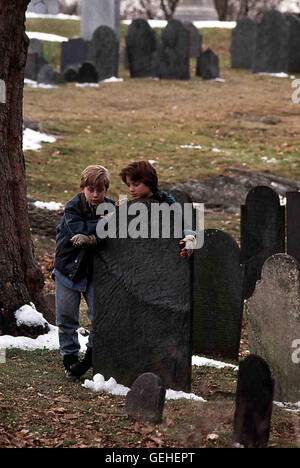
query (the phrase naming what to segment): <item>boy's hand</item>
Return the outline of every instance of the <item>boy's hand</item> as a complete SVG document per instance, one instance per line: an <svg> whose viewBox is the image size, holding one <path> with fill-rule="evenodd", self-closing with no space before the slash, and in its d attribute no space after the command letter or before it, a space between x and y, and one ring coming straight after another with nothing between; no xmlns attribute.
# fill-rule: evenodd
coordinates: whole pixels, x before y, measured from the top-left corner
<svg viewBox="0 0 300 468"><path fill-rule="evenodd" d="M179 243L181 249L180 256L183 258L188 258L192 255L193 251L196 246L197 242L196 237L190 234L188 235L186 235L184 239L182 239Z"/></svg>
<svg viewBox="0 0 300 468"><path fill-rule="evenodd" d="M74 247L81 247L85 246L89 247L93 247L97 245L97 240L95 235L89 235L89 236L81 234L76 234L78 235L73 236L70 240Z"/></svg>

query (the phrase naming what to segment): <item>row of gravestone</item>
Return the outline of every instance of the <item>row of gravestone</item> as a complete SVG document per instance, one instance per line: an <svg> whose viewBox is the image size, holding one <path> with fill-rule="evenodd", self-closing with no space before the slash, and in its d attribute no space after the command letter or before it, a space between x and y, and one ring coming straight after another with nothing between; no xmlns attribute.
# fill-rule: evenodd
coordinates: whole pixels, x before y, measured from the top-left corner
<svg viewBox="0 0 300 468"><path fill-rule="evenodd" d="M236 27L232 32L231 43L231 63L233 68L246 68L251 69L255 73L265 72L268 73L300 73L300 19L292 14L283 14L275 10L270 10L265 12L260 23L246 17L238 20Z"/></svg>
<svg viewBox="0 0 300 468"><path fill-rule="evenodd" d="M178 239L108 239L105 248L97 253L95 263L95 285L100 284L95 293L95 321L94 370L108 377L112 376L121 383L130 386L138 375L150 371L158 374L170 389L189 391L191 383L191 354L215 355L238 360L245 293L247 281L246 253L251 260L257 255L255 284L260 279L261 269L265 261L273 254L284 250L284 244L280 244L284 238L284 207L280 206L278 197L269 187L258 187L250 192L242 211L242 251L231 236L219 230L204 230L204 247L195 251L191 261L183 263L178 254ZM288 194L288 200L292 199L295 203L289 209L288 225L293 223L293 217L300 206L298 194ZM280 373L276 372L276 366L271 365L278 383L278 395L283 399L287 394L282 389ZM285 307L284 311L292 324L294 311ZM291 328L298 332L296 321L300 318L295 316ZM294 385L288 385L290 392L298 392ZM177 194L178 202L188 202L187 196L178 199ZM289 383L294 380L291 373L291 380L285 375ZM279 369L282 356L278 356ZM294 367L294 372L299 376L299 371ZM285 296L288 305L289 298Z"/></svg>

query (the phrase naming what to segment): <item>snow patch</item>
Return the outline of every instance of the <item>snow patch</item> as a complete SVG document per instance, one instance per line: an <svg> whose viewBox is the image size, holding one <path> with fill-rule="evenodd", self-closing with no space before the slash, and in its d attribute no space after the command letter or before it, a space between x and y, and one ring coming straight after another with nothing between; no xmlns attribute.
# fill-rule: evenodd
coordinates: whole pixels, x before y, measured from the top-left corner
<svg viewBox="0 0 300 468"><path fill-rule="evenodd" d="M61 203L58 203L53 201L49 202L36 201L32 204L38 208L42 209L46 209L50 211L58 211L63 209L64 207L65 206Z"/></svg>
<svg viewBox="0 0 300 468"><path fill-rule="evenodd" d="M43 18L47 19L51 19L70 20L74 20L79 21L81 20L80 16L74 15L69 15L60 13L55 15L51 14L42 14L31 12L26 12L26 18L31 19Z"/></svg>
<svg viewBox="0 0 300 468"><path fill-rule="evenodd" d="M47 134L36 131L29 128L26 128L23 132L23 151L30 150L37 151L42 148L41 147L41 142L54 143L57 139L53 136L47 135Z"/></svg>
<svg viewBox="0 0 300 468"><path fill-rule="evenodd" d="M112 77L102 80L103 83L107 83L122 82L124 81L123 78L119 78L112 76Z"/></svg>
<svg viewBox="0 0 300 468"><path fill-rule="evenodd" d="M221 369L228 367L231 368L236 371L238 370L238 366L237 366L219 361L198 356L192 356L192 365L195 366L203 366L212 367L216 368Z"/></svg>
<svg viewBox="0 0 300 468"><path fill-rule="evenodd" d="M63 36L52 34L45 33L41 32L36 32L26 31L26 33L30 40L31 39L38 39L42 41L57 42L65 42L69 40L69 38Z"/></svg>
<svg viewBox="0 0 300 468"><path fill-rule="evenodd" d="M19 309L15 312L15 315L17 326L20 326L25 325L30 327L33 326L45 326L47 323L42 314L38 312L33 304L29 305L26 304Z"/></svg>
<svg viewBox="0 0 300 468"><path fill-rule="evenodd" d="M297 403L285 402L280 402L274 401L273 403L279 407L287 411L296 413L300 412L300 401L296 402Z"/></svg>
<svg viewBox="0 0 300 468"><path fill-rule="evenodd" d="M99 88L99 83L76 83L76 85L74 86L84 88L86 87Z"/></svg>

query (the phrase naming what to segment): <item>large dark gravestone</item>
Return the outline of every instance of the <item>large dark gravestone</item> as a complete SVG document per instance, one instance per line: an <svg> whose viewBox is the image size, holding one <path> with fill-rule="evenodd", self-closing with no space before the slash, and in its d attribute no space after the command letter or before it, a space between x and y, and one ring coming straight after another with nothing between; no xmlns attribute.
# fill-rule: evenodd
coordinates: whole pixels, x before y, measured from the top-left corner
<svg viewBox="0 0 300 468"><path fill-rule="evenodd" d="M82 64L78 71L78 82L81 83L97 83L98 81L98 74L94 64L91 62L87 61L83 63Z"/></svg>
<svg viewBox="0 0 300 468"><path fill-rule="evenodd" d="M185 22L184 24L188 31L189 35L189 56L197 58L201 54L202 50L202 44L203 40L202 36L199 32L199 31L192 22Z"/></svg>
<svg viewBox="0 0 300 468"><path fill-rule="evenodd" d="M300 192L287 192L287 253L292 256L300 263Z"/></svg>
<svg viewBox="0 0 300 468"><path fill-rule="evenodd" d="M279 196L270 188L266 186L257 186L248 193L246 200L246 204L241 207L241 242L242 262L245 266L244 298L249 298L252 294L255 287L256 281L260 279L261 271L263 265L267 258L276 253L280 253L285 252L285 207L280 205Z"/></svg>
<svg viewBox="0 0 300 468"><path fill-rule="evenodd" d="M158 44L156 34L147 21L143 19L136 19L130 24L126 37L126 48L131 78L139 77L154 77L157 73L157 46Z"/></svg>
<svg viewBox="0 0 300 468"><path fill-rule="evenodd" d="M272 378L269 366L263 358L253 355L249 355L245 360L240 363L239 367L236 398L236 407L234 419L234 427L233 442L241 444L246 448L266 448L269 440L274 390L274 381Z"/></svg>
<svg viewBox="0 0 300 468"><path fill-rule="evenodd" d="M245 17L238 20L236 27L232 30L230 52L231 50L231 64L232 68L242 68L251 69L252 67L254 48L255 43L256 25L255 21L247 17Z"/></svg>
<svg viewBox="0 0 300 468"><path fill-rule="evenodd" d="M180 257L179 238L175 238L171 228L171 238L135 238L122 238L122 226L119 230L120 209L111 219L116 219L117 231L117 238L106 239L102 248L95 253L94 275L95 303L93 373L99 373L108 378L112 376L120 383L130 387L137 377L146 372L152 372L160 377L165 387L177 390L190 391L191 379L191 262ZM150 210L151 204L159 204L154 201L149 200L142 203ZM132 215L128 215L129 232L131 223L136 218ZM135 202L128 202L128 209L134 209ZM150 233L151 231L150 221L146 222Z"/></svg>
<svg viewBox="0 0 300 468"><path fill-rule="evenodd" d="M201 53L197 60L196 71L196 76L200 76L203 80L207 80L214 79L219 77L219 58L212 50L208 48L207 50Z"/></svg>
<svg viewBox="0 0 300 468"><path fill-rule="evenodd" d="M253 73L266 72L271 73L288 72L288 53L289 25L286 16L275 10L268 10L264 15L261 22L257 24L257 28L253 64Z"/></svg>
<svg viewBox="0 0 300 468"><path fill-rule="evenodd" d="M194 263L193 312L194 316L193 327L193 350L194 354L214 355L238 360L243 310L243 269L240 263L240 249L232 237L228 234L218 230L209 229L204 231L204 244L202 248L194 251Z"/></svg>
<svg viewBox="0 0 300 468"><path fill-rule="evenodd" d="M74 38L62 43L61 52L61 71L63 74L67 68L71 67L78 67L84 62L88 59L89 51L89 43L80 38Z"/></svg>
<svg viewBox="0 0 300 468"><path fill-rule="evenodd" d="M300 73L300 19L294 15L289 14L285 16L289 25L289 30L288 53L288 73Z"/></svg>
<svg viewBox="0 0 300 468"><path fill-rule="evenodd" d="M114 31L110 27L106 26L101 26L96 29L93 35L93 38L90 44L89 60L95 64L98 73L99 81L109 78L113 76L118 77L119 51L119 41Z"/></svg>
<svg viewBox="0 0 300 468"><path fill-rule="evenodd" d="M189 58L189 34L187 28L178 20L170 20L162 33L158 56L159 57L158 74L159 78L164 79L190 79Z"/></svg>

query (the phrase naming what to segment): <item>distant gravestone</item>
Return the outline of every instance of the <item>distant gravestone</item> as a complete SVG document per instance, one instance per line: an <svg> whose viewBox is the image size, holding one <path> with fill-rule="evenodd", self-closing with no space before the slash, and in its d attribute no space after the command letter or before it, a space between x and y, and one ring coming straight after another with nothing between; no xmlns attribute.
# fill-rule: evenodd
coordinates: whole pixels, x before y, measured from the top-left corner
<svg viewBox="0 0 300 468"><path fill-rule="evenodd" d="M45 64L40 70L37 76L37 82L39 83L48 84L52 85L56 83L56 73L53 69L49 64Z"/></svg>
<svg viewBox="0 0 300 468"><path fill-rule="evenodd" d="M204 233L204 244L202 248L194 251L194 261L193 312L194 316L193 327L193 350L194 354L215 355L238 360L243 310L243 269L240 263L240 249L232 237L228 234L219 230L207 229Z"/></svg>
<svg viewBox="0 0 300 468"><path fill-rule="evenodd" d="M240 363L239 367L236 398L236 407L234 419L234 428L233 441L242 445L246 448L266 448L268 443L270 431L274 389L274 384L268 364L260 356L250 355L245 360Z"/></svg>
<svg viewBox="0 0 300 468"><path fill-rule="evenodd" d="M74 38L76 39L71 39L61 44L61 72L63 73L68 67L72 66L76 66L80 65L88 59L89 51L89 43L80 38Z"/></svg>
<svg viewBox="0 0 300 468"><path fill-rule="evenodd" d="M28 54L33 53L37 53L38 55L43 56L43 42L38 39L32 38L30 41L28 50Z"/></svg>
<svg viewBox="0 0 300 468"><path fill-rule="evenodd" d="M231 64L232 68L241 68L252 69L253 56L255 43L256 25L255 21L247 17L245 17L238 20L236 27L232 30L230 52L231 50Z"/></svg>
<svg viewBox="0 0 300 468"><path fill-rule="evenodd" d="M288 72L288 51L289 25L286 16L275 10L270 10L265 12L261 22L257 24L256 38L254 51L253 68L254 73L264 72L271 73Z"/></svg>
<svg viewBox="0 0 300 468"><path fill-rule="evenodd" d="M281 253L285 252L285 207L280 205L279 197L276 192L266 186L258 186L249 191L247 196L245 205L241 206L241 244L242 262L245 266L244 298L249 298L252 294L254 290L256 282L260 277L262 267L267 258L276 253Z"/></svg>
<svg viewBox="0 0 300 468"><path fill-rule="evenodd" d="M99 81L109 78L113 76L118 77L119 47L119 42L116 35L112 29L107 26L101 26L94 32L92 42L91 40L90 47L89 60L94 63L98 74Z"/></svg>
<svg viewBox="0 0 300 468"><path fill-rule="evenodd" d="M119 38L120 7L120 0L81 0L81 37L85 40L89 41L91 40L96 29L100 26L106 26L111 28Z"/></svg>
<svg viewBox="0 0 300 468"><path fill-rule="evenodd" d="M189 33L183 24L178 20L170 20L161 35L161 43L159 48L158 57L159 62L158 69L158 77L162 79L190 79L189 60Z"/></svg>
<svg viewBox="0 0 300 468"><path fill-rule="evenodd" d="M275 400L287 402L298 402L300 398L300 375L299 354L297 346L299 350L300 324L300 278L299 265L294 258L286 254L277 254L267 259L263 267L261 280L257 284L253 295L249 300L247 306L247 328L250 352L264 358L270 367L275 383Z"/></svg>
<svg viewBox="0 0 300 468"><path fill-rule="evenodd" d="M36 81L39 72L43 66L48 64L47 60L39 54L37 53L29 53L26 60L25 75L26 78Z"/></svg>
<svg viewBox="0 0 300 468"><path fill-rule="evenodd" d="M197 60L196 71L196 76L200 76L204 80L215 79L219 77L219 58L211 49L207 49L207 50L201 53Z"/></svg>
<svg viewBox="0 0 300 468"><path fill-rule="evenodd" d="M33 12L39 14L50 14L55 15L59 13L59 5L58 0L32 0L29 4L27 9L29 12Z"/></svg>
<svg viewBox="0 0 300 468"><path fill-rule="evenodd" d="M136 19L130 24L126 37L126 51L128 59L131 78L142 77L154 77L157 73L157 39L155 31L152 29L147 21L143 19Z"/></svg>
<svg viewBox="0 0 300 468"><path fill-rule="evenodd" d="M128 393L126 397L126 404L125 411L128 416L140 421L147 422L154 424L159 424L162 420L166 390L162 383L161 379L155 374L149 372L141 375L135 380L130 391Z"/></svg>
<svg viewBox="0 0 300 468"><path fill-rule="evenodd" d="M117 229L117 239L105 239L105 248L98 250L95 255L94 271L95 305L93 363L94 373L100 373L107 378L112 376L120 383L130 387L138 376L146 372L155 373L161 378L164 386L176 390L190 391L191 385L191 279L190 262L179 257L178 239L171 234L171 238L122 238L122 232ZM134 215L128 215L128 227L134 219ZM119 226L120 208L116 214L117 227ZM134 202L128 202L128 209L134 209ZM143 202L148 209L154 201ZM152 227L148 224L149 233Z"/></svg>
<svg viewBox="0 0 300 468"><path fill-rule="evenodd" d="M74 65L72 66L67 66L63 74L64 80L67 82L78 82L79 72L80 65Z"/></svg>
<svg viewBox="0 0 300 468"><path fill-rule="evenodd" d="M98 81L98 73L93 63L91 62L85 61L80 67L78 71L78 82L81 83L97 83Z"/></svg>
<svg viewBox="0 0 300 468"><path fill-rule="evenodd" d="M287 213L287 253L292 256L300 263L300 192L287 192L287 207L286 205Z"/></svg>
<svg viewBox="0 0 300 468"><path fill-rule="evenodd" d="M288 73L300 73L300 19L294 15L289 14L285 16L289 25L289 30L288 53Z"/></svg>
<svg viewBox="0 0 300 468"><path fill-rule="evenodd" d="M189 22L184 23L184 24L188 31L189 35L189 56L197 58L201 54L202 50L202 36L199 32L199 31L194 24L190 22Z"/></svg>

